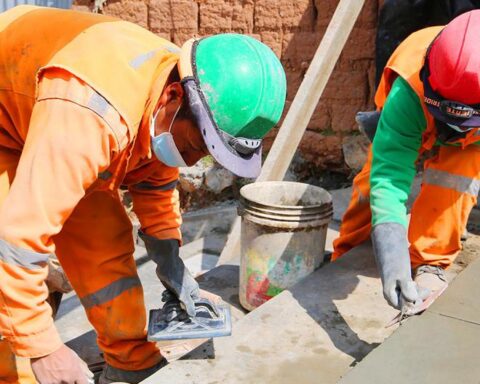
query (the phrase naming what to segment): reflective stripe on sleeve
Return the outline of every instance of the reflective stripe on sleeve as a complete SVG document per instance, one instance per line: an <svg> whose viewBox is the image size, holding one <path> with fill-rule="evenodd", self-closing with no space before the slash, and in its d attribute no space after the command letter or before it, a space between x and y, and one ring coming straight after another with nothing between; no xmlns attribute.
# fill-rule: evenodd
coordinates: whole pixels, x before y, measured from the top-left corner
<svg viewBox="0 0 480 384"><path fill-rule="evenodd" d="M105 287L80 299L81 302L85 309L88 309L105 303L110 301L114 299L120 295L124 292L132 288L141 286L140 279L137 276L133 277L125 277L111 283Z"/></svg>
<svg viewBox="0 0 480 384"><path fill-rule="evenodd" d="M436 169L429 168L425 170L423 178L424 183L431 185L439 186L445 188L455 190L460 193L466 193L474 196L478 195L480 188L480 180L473 179L465 176L457 175L444 171Z"/></svg>
<svg viewBox="0 0 480 384"><path fill-rule="evenodd" d="M0 261L12 265L23 267L31 270L38 269L45 267L49 256L49 254L40 253L18 247L0 238Z"/></svg>
<svg viewBox="0 0 480 384"><path fill-rule="evenodd" d="M129 63L132 68L136 70L140 68L143 64L154 57L162 48L161 48L160 48L144 53L143 53L132 59ZM163 47L163 49L164 49L171 53L176 54L180 54L180 49L177 47L173 45L167 45Z"/></svg>
<svg viewBox="0 0 480 384"><path fill-rule="evenodd" d="M178 179L171 182L163 185L154 185L147 182L142 182L134 185L135 190L136 189L143 190L157 190L166 191L175 189L178 183Z"/></svg>

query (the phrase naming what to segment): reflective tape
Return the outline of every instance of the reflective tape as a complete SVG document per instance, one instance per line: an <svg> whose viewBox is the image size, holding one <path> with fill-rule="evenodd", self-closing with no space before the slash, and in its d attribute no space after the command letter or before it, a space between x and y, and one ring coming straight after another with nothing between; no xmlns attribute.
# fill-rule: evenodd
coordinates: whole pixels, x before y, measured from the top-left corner
<svg viewBox="0 0 480 384"><path fill-rule="evenodd" d="M424 183L431 185L439 186L447 189L451 189L456 191L460 193L466 193L475 196L477 196L480 190L480 180L475 179L460 175L453 174L446 171L435 169L429 168L425 170L423 178Z"/></svg>
<svg viewBox="0 0 480 384"><path fill-rule="evenodd" d="M102 172L101 171L98 175L98 179L99 178L106 181L106 180L110 179L113 175L110 171L106 170Z"/></svg>
<svg viewBox="0 0 480 384"><path fill-rule="evenodd" d="M129 63L132 68L137 69L141 66L147 61L154 57L156 53L160 51L160 49L157 49L141 54L133 59Z"/></svg>
<svg viewBox="0 0 480 384"><path fill-rule="evenodd" d="M142 182L134 185L135 190L136 189L143 190L157 190L166 191L175 189L178 183L178 180L175 180L171 182L163 185L154 185L150 183L146 182Z"/></svg>
<svg viewBox="0 0 480 384"><path fill-rule="evenodd" d="M173 45L168 45L166 46L165 46L160 49L156 49L145 53L143 53L133 59L129 62L130 66L134 69L138 69L139 68L147 61L153 58L161 49L165 49L166 50L171 53L176 54L180 54L181 50L177 47Z"/></svg>
<svg viewBox="0 0 480 384"><path fill-rule="evenodd" d="M46 266L48 260L49 254L40 253L18 247L0 238L0 261L12 265L23 267L31 270L40 269Z"/></svg>
<svg viewBox="0 0 480 384"><path fill-rule="evenodd" d="M99 115L100 117L105 118L109 107L110 105L108 101L102 96L99 94L95 92L90 98L87 107L89 108Z"/></svg>
<svg viewBox="0 0 480 384"><path fill-rule="evenodd" d="M133 277L125 277L111 283L105 287L80 299L81 302L85 309L88 309L105 303L110 301L114 299L120 295L124 292L132 288L141 286L140 279L137 276Z"/></svg>

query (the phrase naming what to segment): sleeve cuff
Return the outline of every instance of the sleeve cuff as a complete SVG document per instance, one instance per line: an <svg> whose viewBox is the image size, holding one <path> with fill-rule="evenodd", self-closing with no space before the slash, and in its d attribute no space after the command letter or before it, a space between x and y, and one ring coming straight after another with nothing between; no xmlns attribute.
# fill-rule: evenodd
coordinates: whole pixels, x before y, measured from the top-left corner
<svg viewBox="0 0 480 384"><path fill-rule="evenodd" d="M59 349L63 343L53 323L47 328L39 333L27 335L16 335L12 337L7 337L13 352L18 357L36 358L45 356Z"/></svg>

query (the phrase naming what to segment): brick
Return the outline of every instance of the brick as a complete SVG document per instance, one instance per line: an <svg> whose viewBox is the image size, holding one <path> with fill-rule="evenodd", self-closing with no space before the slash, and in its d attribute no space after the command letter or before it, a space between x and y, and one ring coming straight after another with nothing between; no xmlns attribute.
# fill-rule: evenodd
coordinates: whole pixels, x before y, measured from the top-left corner
<svg viewBox="0 0 480 384"><path fill-rule="evenodd" d="M184 32L173 30L172 35L172 39L171 41L175 44L181 47L186 41L193 37L195 37L193 33L189 32Z"/></svg>
<svg viewBox="0 0 480 384"><path fill-rule="evenodd" d="M266 31L264 32L260 32L260 37L262 42L271 48L276 55L280 58L282 51L282 31L276 32L278 31Z"/></svg>
<svg viewBox="0 0 480 384"><path fill-rule="evenodd" d="M363 28L376 28L378 16L379 9L379 5L377 1L366 1L362 9L358 18L356 26Z"/></svg>
<svg viewBox="0 0 480 384"><path fill-rule="evenodd" d="M370 28L369 29L359 28L355 27L353 30L342 51L342 59L354 60L369 59L373 58L375 54L375 41L376 29Z"/></svg>
<svg viewBox="0 0 480 384"><path fill-rule="evenodd" d="M313 114L308 126L309 129L315 131L319 132L327 130L331 131L332 121L330 108L328 100L321 99Z"/></svg>
<svg viewBox="0 0 480 384"><path fill-rule="evenodd" d="M315 9L310 0L299 0L295 1L287 0L260 0L255 3L255 31L276 30L280 29L287 30L312 30L315 24Z"/></svg>
<svg viewBox="0 0 480 384"><path fill-rule="evenodd" d="M347 103L342 104L338 103L333 103L331 107L332 115L332 128L334 132L349 132L358 131L357 122L356 124L355 119L356 113L360 111L365 110L365 103L363 99L357 100L351 100Z"/></svg>
<svg viewBox="0 0 480 384"><path fill-rule="evenodd" d="M282 28L282 21L279 9L280 7L280 1L274 0L258 0L255 4L254 31L267 30L276 30Z"/></svg>
<svg viewBox="0 0 480 384"><path fill-rule="evenodd" d="M221 32L230 32L249 33L253 32L253 15L254 9L252 0L232 0L228 1L220 0L206 0L199 3L200 11L200 34L209 34Z"/></svg>
<svg viewBox="0 0 480 384"><path fill-rule="evenodd" d="M129 21L137 24L145 28L148 28L148 10L147 5L144 1L138 0L126 0L128 1L108 2L104 7L103 12L108 15L114 16L126 21Z"/></svg>
<svg viewBox="0 0 480 384"><path fill-rule="evenodd" d="M303 72L299 71L286 70L287 88L287 100L288 100L292 101L294 98L300 85L303 80L304 76L303 77Z"/></svg>
<svg viewBox="0 0 480 384"><path fill-rule="evenodd" d="M283 33L282 52L282 61L293 68L298 69L307 69L317 49L321 39L321 37L314 33L304 32L299 32L295 33Z"/></svg>
<svg viewBox="0 0 480 384"><path fill-rule="evenodd" d="M156 33L164 33L174 31L179 31L197 33L198 29L198 4L192 0L150 0L149 9L149 24L152 31Z"/></svg>
<svg viewBox="0 0 480 384"><path fill-rule="evenodd" d="M253 31L254 22L253 18L254 12L254 6L253 1L249 0L250 1L235 1L232 11L232 20L231 25L232 31L243 33L252 33Z"/></svg>
<svg viewBox="0 0 480 384"><path fill-rule="evenodd" d="M315 28L318 30L322 30L329 24L338 4L338 1L326 0L314 0L315 11L317 16L316 17L316 24Z"/></svg>
<svg viewBox="0 0 480 384"><path fill-rule="evenodd" d="M299 150L302 156L306 161L311 162L320 167L325 167L330 164L340 165L343 161L342 150L342 139L338 136L326 135L308 130L305 133L299 146Z"/></svg>
<svg viewBox="0 0 480 384"><path fill-rule="evenodd" d="M322 97L332 99L341 100L341 103L345 103L346 100L351 99L359 99L364 100L368 94L368 74L364 71L350 71L346 70L344 71L334 70L327 84Z"/></svg>

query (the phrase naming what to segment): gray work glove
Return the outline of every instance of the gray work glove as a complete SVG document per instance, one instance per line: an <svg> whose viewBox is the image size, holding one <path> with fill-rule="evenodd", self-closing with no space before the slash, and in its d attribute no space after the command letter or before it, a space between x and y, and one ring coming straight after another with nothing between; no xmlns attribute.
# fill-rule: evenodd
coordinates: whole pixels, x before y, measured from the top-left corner
<svg viewBox="0 0 480 384"><path fill-rule="evenodd" d="M199 299L199 286L189 271L185 266L183 261L179 255L179 241L174 239L161 240L145 234L139 230L139 235L144 242L149 256L157 265L156 272L163 285L179 299L185 310L190 317L195 317L195 307L194 300Z"/></svg>
<svg viewBox="0 0 480 384"><path fill-rule="evenodd" d="M390 305L398 309L403 310L406 306L414 304L420 304L429 294L428 290L420 290L416 283L412 279L409 253L406 230L403 225L396 223L383 223L374 226L371 235L376 262L380 273L383 286L383 295Z"/></svg>

